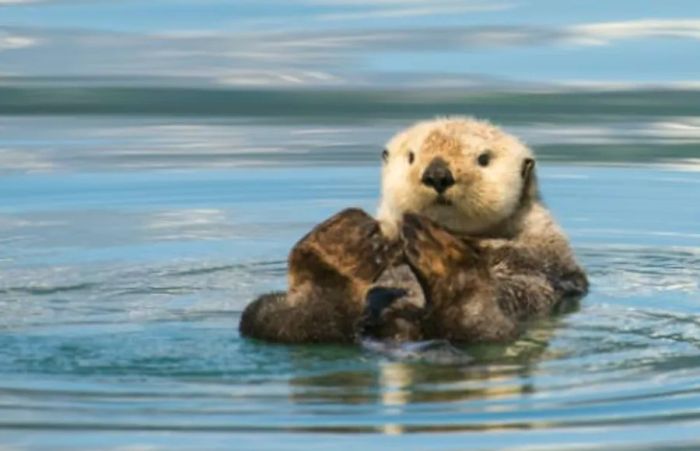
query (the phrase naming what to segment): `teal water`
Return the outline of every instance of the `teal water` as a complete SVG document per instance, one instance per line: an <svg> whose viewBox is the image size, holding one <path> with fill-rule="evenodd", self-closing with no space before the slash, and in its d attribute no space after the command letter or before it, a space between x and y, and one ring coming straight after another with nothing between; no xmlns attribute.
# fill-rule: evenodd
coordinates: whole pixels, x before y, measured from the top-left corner
<svg viewBox="0 0 700 451"><path fill-rule="evenodd" d="M474 362L437 365L351 347L270 345L243 339L236 333L240 312L256 294L285 287L285 256L294 242L320 220L349 205L374 211L378 198L379 156L384 139L413 120L446 111L471 112L437 100L418 111L398 109L371 115L329 107L323 93L303 115L290 106L286 113L245 116L229 112L169 115L134 111L48 110L39 106L29 115L4 105L0 123L0 444L11 449L327 449L400 447L405 450L495 448L526 449L700 447L700 210L696 207L700 186L700 126L693 105L635 113L619 108L621 97L605 97L590 114L574 114L569 97L537 98L530 108L508 109L514 100L482 95L483 112L511 110L493 116L508 129L525 138L542 157L539 169L544 198L567 231L591 279L592 291L575 313L533 324L526 336L512 345L464 348ZM639 105L666 99L664 92L639 92Z"/></svg>

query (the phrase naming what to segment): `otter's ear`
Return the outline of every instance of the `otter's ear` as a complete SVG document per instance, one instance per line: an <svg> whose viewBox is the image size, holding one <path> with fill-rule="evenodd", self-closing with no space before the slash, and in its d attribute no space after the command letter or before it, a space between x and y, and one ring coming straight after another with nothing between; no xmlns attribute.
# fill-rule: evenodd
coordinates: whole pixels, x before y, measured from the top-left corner
<svg viewBox="0 0 700 451"><path fill-rule="evenodd" d="M531 158L526 158L523 162L522 168L521 171L522 178L525 180L529 180L531 178L534 168L535 164L535 160Z"/></svg>
<svg viewBox="0 0 700 451"><path fill-rule="evenodd" d="M521 202L537 199L539 198L535 173L534 174L535 160L532 158L526 158L523 162L521 170L521 175L523 179L523 187L521 195Z"/></svg>

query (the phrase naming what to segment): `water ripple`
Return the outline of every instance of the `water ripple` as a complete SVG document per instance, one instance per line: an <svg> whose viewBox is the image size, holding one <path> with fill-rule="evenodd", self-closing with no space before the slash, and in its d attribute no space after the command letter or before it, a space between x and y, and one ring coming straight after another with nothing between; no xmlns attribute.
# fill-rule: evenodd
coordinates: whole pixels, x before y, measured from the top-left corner
<svg viewBox="0 0 700 451"><path fill-rule="evenodd" d="M633 448L700 445L696 435L700 422L700 255L692 230L692 212L680 211L685 229L669 242L649 231L664 229L644 223L627 235L623 229L625 219L612 215L596 230L584 206L555 196L552 203L575 204L564 218L571 222L576 250L591 276L591 292L575 312L534 322L523 337L512 344L459 347L412 345L406 348L339 346L282 346L241 339L236 328L243 307L258 294L286 287L286 251L316 219L336 210L346 199L318 200L328 181L306 191L313 215L295 204L263 203L237 191L246 181L226 193L236 199L229 207L211 208L220 203L229 175L219 173L213 201L152 211L149 201L126 213L113 205L58 224L54 221L66 212L14 212L3 217L3 254L12 260L0 272L0 428L3 439L21 448L99 448L105 439L131 444L162 437L161 448L195 448L202 442L255 448L264 432L270 449L328 449L328 440L341 447L425 449L587 447L600 444ZM552 171L553 194L565 197L580 191L574 184L596 185L602 170L593 168L581 177L570 177L568 171ZM139 185L133 196L143 202L142 189L160 191L171 184ZM207 175L177 195L179 199L188 199ZM265 217L294 216L294 221L262 221ZM370 172L353 173L364 185ZM88 245L77 237L92 230ZM640 172L634 183L650 179ZM300 176L299 186L312 184ZM612 180L620 175L603 171ZM144 236L134 231L151 230Z"/></svg>

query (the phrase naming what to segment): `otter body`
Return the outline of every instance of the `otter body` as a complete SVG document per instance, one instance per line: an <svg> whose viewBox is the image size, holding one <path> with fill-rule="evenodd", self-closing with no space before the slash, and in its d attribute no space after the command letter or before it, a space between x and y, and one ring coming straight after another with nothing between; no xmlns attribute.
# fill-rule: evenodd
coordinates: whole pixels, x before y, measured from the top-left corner
<svg viewBox="0 0 700 451"><path fill-rule="evenodd" d="M460 117L419 123L392 138L383 153L382 195L377 220L357 209L345 210L315 228L294 246L289 257L289 292L264 295L245 308L240 325L242 335L280 342L351 342L363 337L398 341L440 339L469 343L509 341L517 337L528 320L559 310L565 301L583 296L589 287L584 270L578 265L565 236L539 198L532 152L517 139L485 122Z"/></svg>

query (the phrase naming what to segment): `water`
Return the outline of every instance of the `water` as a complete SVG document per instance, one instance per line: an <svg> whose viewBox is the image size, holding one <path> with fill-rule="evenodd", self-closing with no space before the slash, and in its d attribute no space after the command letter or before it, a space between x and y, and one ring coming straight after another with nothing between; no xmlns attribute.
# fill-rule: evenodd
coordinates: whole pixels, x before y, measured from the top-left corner
<svg viewBox="0 0 700 451"><path fill-rule="evenodd" d="M69 449L415 450L502 449L700 449L700 183L700 13L697 0L592 2L551 0L148 0L0 0L0 450ZM501 124L535 148L544 198L568 232L592 282L591 292L576 312L534 323L522 339L507 346L402 348L272 345L241 339L236 330L242 308L259 293L285 288L286 253L311 227L344 207L358 206L373 213L377 205L380 153L386 138L414 121L448 114L473 114Z"/></svg>
<svg viewBox="0 0 700 451"><path fill-rule="evenodd" d="M261 292L285 288L285 256L293 243L319 221L348 205L375 211L378 194L378 161L383 141L425 111L382 115L336 114L325 105L305 114L243 116L231 113L194 115L121 114L74 110L67 114L14 114L0 117L0 311L0 442L9 448L104 449L148 448L325 449L336 447L424 449L610 447L652 448L665 446L700 447L700 211L696 207L700 184L697 162L700 128L697 118L677 110L634 115L612 109L585 116L553 115L556 106L501 115L500 122L532 144L542 157L540 176L544 198L566 229L591 278L592 290L577 312L533 324L524 338L510 345L461 348L474 360L449 363L417 359L410 353L384 353L356 347L272 345L243 339L236 333L239 316L246 303ZM656 98L664 93L643 93L637 99Z"/></svg>

